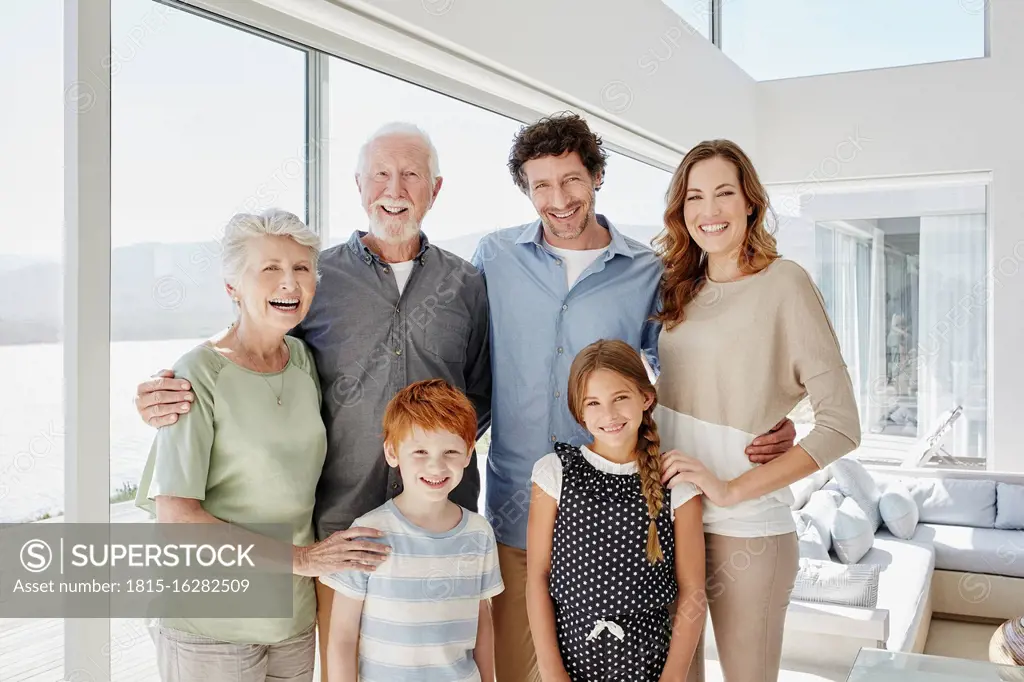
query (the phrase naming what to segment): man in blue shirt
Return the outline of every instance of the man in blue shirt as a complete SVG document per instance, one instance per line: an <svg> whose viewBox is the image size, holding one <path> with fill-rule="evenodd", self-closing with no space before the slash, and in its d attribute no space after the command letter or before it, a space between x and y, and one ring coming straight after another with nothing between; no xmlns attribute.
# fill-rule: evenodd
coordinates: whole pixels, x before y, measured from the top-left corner
<svg viewBox="0 0 1024 682"><path fill-rule="evenodd" d="M526 537L533 464L558 442L587 445L592 438L570 415L565 395L571 361L581 349L600 338L624 340L641 352L656 373L658 369L657 342L660 326L650 320L656 308L662 269L660 258L647 246L621 234L607 218L595 213L595 196L603 181L607 152L582 118L571 114L545 118L519 131L507 163L515 183L532 201L540 219L531 223L496 231L481 239L472 262L484 275L488 294L492 372L491 439L487 460L486 515L494 528L505 592L493 599L497 677L502 682L539 682L526 605ZM764 461L790 449L797 434L788 419L754 442L748 453L754 461Z"/></svg>

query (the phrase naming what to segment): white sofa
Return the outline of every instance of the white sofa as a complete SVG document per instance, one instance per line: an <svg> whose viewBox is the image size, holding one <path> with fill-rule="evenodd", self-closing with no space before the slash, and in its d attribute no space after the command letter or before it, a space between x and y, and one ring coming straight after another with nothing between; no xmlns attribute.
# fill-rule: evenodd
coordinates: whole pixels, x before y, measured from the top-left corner
<svg viewBox="0 0 1024 682"><path fill-rule="evenodd" d="M881 565L875 608L844 606L826 602L793 600L789 609L784 640L784 662L796 666L850 666L862 646L902 652L923 652L932 615L986 622L1000 622L1024 614L1024 529L996 528L996 517L1006 526L1008 506L998 515L998 504L1013 505L1012 518L1020 519L1024 510L1018 507L1024 500L1024 475L948 470L865 467L880 487L897 478L915 495L921 518L911 539L898 539L881 524L867 553L856 563ZM803 508L811 494L818 489L837 487L829 468L793 486L795 511ZM833 551L831 561L839 561Z"/></svg>

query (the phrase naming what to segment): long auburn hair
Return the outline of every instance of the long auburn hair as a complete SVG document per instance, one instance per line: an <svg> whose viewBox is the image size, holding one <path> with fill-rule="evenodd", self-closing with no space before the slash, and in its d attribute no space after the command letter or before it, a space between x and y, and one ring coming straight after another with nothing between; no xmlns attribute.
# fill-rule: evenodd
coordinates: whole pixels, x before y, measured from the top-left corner
<svg viewBox="0 0 1024 682"><path fill-rule="evenodd" d="M664 560L655 522L661 511L664 500L664 489L661 484L660 469L660 437L652 415L657 403L657 394L639 355L630 345L620 340L600 340L589 345L577 354L572 363L568 383L568 402L571 415L581 426L585 426L583 414L588 381L594 372L601 369L613 371L634 384L641 394L652 397L652 404L644 411L637 437L637 467L650 521L646 551L648 560L653 564Z"/></svg>
<svg viewBox="0 0 1024 682"><path fill-rule="evenodd" d="M662 309L655 319L671 329L683 321L685 307L699 292L707 277L707 254L692 240L684 220L684 209L690 172L696 163L717 157L732 163L737 169L742 192L746 201L753 209L748 218L744 240L738 256L740 271L745 274L754 274L761 271L779 257L774 235L775 215L771 208L768 195L750 159L740 147L730 140L718 139L699 143L687 153L674 173L668 191L664 216L665 230L652 242L665 267L660 286ZM766 223L771 216L771 227Z"/></svg>

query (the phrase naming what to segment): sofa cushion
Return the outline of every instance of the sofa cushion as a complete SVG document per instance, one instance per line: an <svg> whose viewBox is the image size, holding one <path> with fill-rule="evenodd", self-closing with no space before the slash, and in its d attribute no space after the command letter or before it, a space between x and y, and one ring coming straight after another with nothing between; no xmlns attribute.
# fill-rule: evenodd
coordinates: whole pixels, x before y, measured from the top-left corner
<svg viewBox="0 0 1024 682"><path fill-rule="evenodd" d="M824 540L826 552L831 549L831 530L835 515L844 498L842 494L837 491L827 490L819 490L812 493L802 511L808 514Z"/></svg>
<svg viewBox="0 0 1024 682"><path fill-rule="evenodd" d="M997 511L994 525L996 529L1009 530L1024 530L1024 485L1019 485L997 482Z"/></svg>
<svg viewBox="0 0 1024 682"><path fill-rule="evenodd" d="M936 569L1024 578L1024 533L1017 531L922 523L914 537L914 541L930 542L935 552L935 565Z"/></svg>
<svg viewBox="0 0 1024 682"><path fill-rule="evenodd" d="M841 562L848 564L858 563L861 559L872 547L875 533L873 525L857 501L852 497L847 497L843 501L836 512L831 529L832 541L832 546L837 556Z"/></svg>
<svg viewBox="0 0 1024 682"><path fill-rule="evenodd" d="M867 608L877 608L878 588L881 566L876 564L858 564L846 565L833 562L829 559L819 560L801 558L792 594L792 599L802 601L826 603Z"/></svg>
<svg viewBox="0 0 1024 682"><path fill-rule="evenodd" d="M830 465L834 479L837 483L840 491L844 496L855 499L871 524L872 534L881 526L881 518L878 507L881 491L875 480L859 461L851 458L842 458Z"/></svg>
<svg viewBox="0 0 1024 682"><path fill-rule="evenodd" d="M926 478L916 479L904 479L918 505L921 523L964 526L979 528L994 528L996 516L996 482L991 480Z"/></svg>
<svg viewBox="0 0 1024 682"><path fill-rule="evenodd" d="M896 537L907 540L912 538L916 530L919 520L919 510L915 501L907 487L901 481L894 481L887 484L883 490L879 503L879 511L886 528Z"/></svg>
<svg viewBox="0 0 1024 682"><path fill-rule="evenodd" d="M910 651L922 624L923 612L930 594L932 577L934 569L934 555L931 546L925 542L918 542L916 538L909 541L896 538L885 530L880 530L875 537L874 547L861 559L860 564L876 564L881 566L877 608L889 610L889 635L885 647L891 651Z"/></svg>
<svg viewBox="0 0 1024 682"><path fill-rule="evenodd" d="M830 469L828 467L820 469L789 486L794 500L791 509L796 510L803 508L809 499L812 493L821 489L821 487L829 481L831 477Z"/></svg>
<svg viewBox="0 0 1024 682"><path fill-rule="evenodd" d="M803 558L830 561L829 553L830 535L828 545L826 542L810 514L802 510L792 511L799 543L799 556Z"/></svg>

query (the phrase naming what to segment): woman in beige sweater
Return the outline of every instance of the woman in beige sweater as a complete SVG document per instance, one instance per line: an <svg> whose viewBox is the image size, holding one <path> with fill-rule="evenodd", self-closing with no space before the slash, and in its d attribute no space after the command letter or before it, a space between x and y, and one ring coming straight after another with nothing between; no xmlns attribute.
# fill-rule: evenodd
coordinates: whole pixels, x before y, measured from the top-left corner
<svg viewBox="0 0 1024 682"><path fill-rule="evenodd" d="M703 491L708 603L725 682L771 682L778 678L785 617L798 566L798 543L790 508L793 499L788 486L855 449L860 439L859 416L850 378L819 291L802 266L778 256L775 240L765 225L770 209L767 194L746 154L733 142L718 140L699 144L687 154L672 178L665 217L666 227L657 244L666 268L662 284L659 408L655 416L668 453L663 457L663 479L670 488L689 481ZM781 420L807 395L815 413L814 429L783 455L765 464L752 464L743 452L749 441ZM700 645L689 679L702 680L702 654Z"/></svg>

